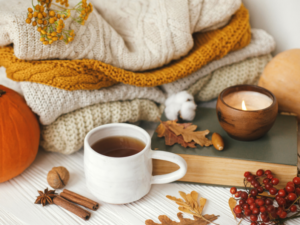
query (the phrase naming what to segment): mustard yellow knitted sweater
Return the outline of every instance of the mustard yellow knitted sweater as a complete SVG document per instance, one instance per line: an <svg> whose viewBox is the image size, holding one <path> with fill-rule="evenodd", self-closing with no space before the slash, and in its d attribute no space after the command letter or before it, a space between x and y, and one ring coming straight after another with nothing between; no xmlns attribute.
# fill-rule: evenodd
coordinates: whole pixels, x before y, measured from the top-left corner
<svg viewBox="0 0 300 225"><path fill-rule="evenodd" d="M228 25L220 29L203 33L196 33L194 36L194 46L187 56L172 62L164 67L146 72L137 73L121 69L96 60L55 60L33 61L20 60L14 56L13 48L11 46L0 48L0 66L6 67L7 77L16 81L29 81L48 85L67 90L91 90L111 86L120 82L127 84L138 86L156 86L171 82L189 75L193 72L199 69L210 61L220 59L231 51L241 49L250 43L251 38L249 20L249 15L247 9L242 5L232 18Z"/></svg>

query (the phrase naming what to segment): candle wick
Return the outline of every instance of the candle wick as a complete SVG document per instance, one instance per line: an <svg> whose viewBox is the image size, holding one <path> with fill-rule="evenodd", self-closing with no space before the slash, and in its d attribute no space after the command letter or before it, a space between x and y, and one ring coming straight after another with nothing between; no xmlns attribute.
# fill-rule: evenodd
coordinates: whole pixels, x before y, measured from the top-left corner
<svg viewBox="0 0 300 225"><path fill-rule="evenodd" d="M245 110L246 112L247 109L244 99L242 102L242 110Z"/></svg>

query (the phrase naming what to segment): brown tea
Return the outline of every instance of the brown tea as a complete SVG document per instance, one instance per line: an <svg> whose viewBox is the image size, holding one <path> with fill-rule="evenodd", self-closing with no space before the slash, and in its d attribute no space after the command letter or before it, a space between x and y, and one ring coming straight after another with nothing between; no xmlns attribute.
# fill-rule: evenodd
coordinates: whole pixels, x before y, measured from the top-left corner
<svg viewBox="0 0 300 225"><path fill-rule="evenodd" d="M91 146L95 151L103 155L113 157L123 157L130 156L136 154L145 148L145 143L138 139L132 137L122 136L112 136L114 137L109 137L102 139L101 139L95 143Z"/></svg>

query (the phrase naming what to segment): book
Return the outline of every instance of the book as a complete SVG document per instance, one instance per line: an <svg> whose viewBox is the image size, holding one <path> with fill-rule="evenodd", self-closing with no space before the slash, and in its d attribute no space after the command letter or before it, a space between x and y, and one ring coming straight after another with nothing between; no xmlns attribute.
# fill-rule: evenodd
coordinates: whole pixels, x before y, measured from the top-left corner
<svg viewBox="0 0 300 225"><path fill-rule="evenodd" d="M297 174L297 134L298 124L295 116L283 115L278 115L273 126L266 135L259 139L254 141L239 141L232 138L223 130L219 123L215 109L203 108L197 108L196 116L192 123L198 126L197 130L204 130L208 129L210 133L207 137L211 140L211 134L215 132L220 134L224 140L225 146L223 151L216 150L213 146L203 147L196 144L197 148L185 148L178 144L171 146L166 146L164 138L159 138L155 132L152 138L152 149L157 149L174 153L179 155L184 158L187 163L188 167L186 175L178 181L216 185L244 187L243 179L245 171L249 171L255 174L258 169L271 170L280 181L280 184L276 187L283 187L287 182L292 180ZM166 161L154 159L153 162L153 175L159 175L173 172L179 168L176 164ZM165 114L160 120L167 121Z"/></svg>

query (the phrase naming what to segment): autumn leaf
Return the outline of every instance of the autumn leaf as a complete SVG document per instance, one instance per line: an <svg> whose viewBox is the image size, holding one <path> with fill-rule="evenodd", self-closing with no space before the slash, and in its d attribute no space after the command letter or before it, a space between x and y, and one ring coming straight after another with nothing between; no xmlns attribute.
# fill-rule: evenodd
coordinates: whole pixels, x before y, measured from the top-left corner
<svg viewBox="0 0 300 225"><path fill-rule="evenodd" d="M185 126L187 127L181 126L177 123L172 123L170 124L169 125L169 129L174 132L177 136L180 135L182 136L185 142L189 142L193 141L195 142L201 146L208 146L212 145L212 141L206 138L205 136L210 132L209 130L199 131L194 131L198 128L197 127L196 125Z"/></svg>
<svg viewBox="0 0 300 225"><path fill-rule="evenodd" d="M198 193L196 191L192 191L191 194L191 195L193 199L193 200L197 202L198 200Z"/></svg>
<svg viewBox="0 0 300 225"><path fill-rule="evenodd" d="M228 202L229 204L229 206L235 219L236 219L236 215L233 210L237 203L235 199L232 197L231 197Z"/></svg>
<svg viewBox="0 0 300 225"><path fill-rule="evenodd" d="M173 201L182 202L183 202L183 200L172 196L167 195L166 197L171 200Z"/></svg>
<svg viewBox="0 0 300 225"><path fill-rule="evenodd" d="M204 198L200 198L198 204L198 193L195 191L193 191L189 194L179 191L179 193L182 198L183 199L178 199L178 198L170 196L165 196L169 199L176 202L179 206L178 209L183 212L186 213L191 214L195 217L202 218L204 221L213 223L213 222L205 220L207 215L202 215L202 212L204 207L206 203L206 199Z"/></svg>
<svg viewBox="0 0 300 225"><path fill-rule="evenodd" d="M200 198L199 203L200 201L199 212L201 215L203 210L203 209L206 203L206 199L204 198Z"/></svg>
<svg viewBox="0 0 300 225"><path fill-rule="evenodd" d="M204 215L203 218L195 217L194 215L194 220L189 219L187 218L183 218L182 213L178 212L177 216L180 221L180 222L173 221L165 215L162 215L158 217L158 218L161 223L156 223L152 220L146 220L145 223L147 225L207 225L218 218L218 216L212 215Z"/></svg>
<svg viewBox="0 0 300 225"><path fill-rule="evenodd" d="M262 192L264 193L260 193L259 196L256 197L261 198L261 196L270 197L275 198L276 196L277 195L272 195L267 192Z"/></svg>
<svg viewBox="0 0 300 225"><path fill-rule="evenodd" d="M156 132L158 137L165 137L165 143L167 146L171 146L177 143L184 147L185 148L189 147L192 148L196 148L195 144L197 144L193 141L189 142L185 142L183 138L183 136L179 135L179 136L170 130L169 126L172 124L177 124L176 126L180 126L184 128L188 127L192 125L191 123L186 123L180 124L179 125L176 120L172 121L160 121L160 125L157 127Z"/></svg>

